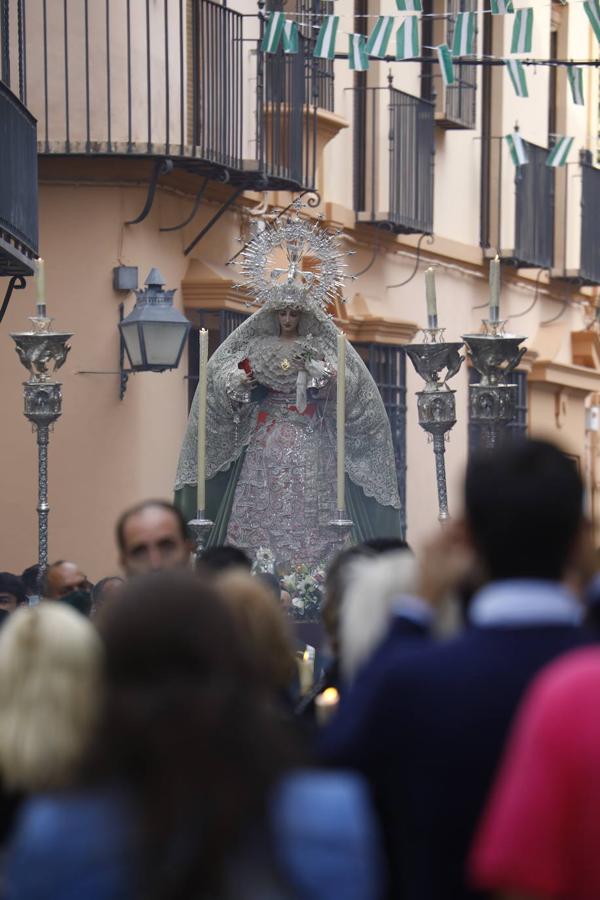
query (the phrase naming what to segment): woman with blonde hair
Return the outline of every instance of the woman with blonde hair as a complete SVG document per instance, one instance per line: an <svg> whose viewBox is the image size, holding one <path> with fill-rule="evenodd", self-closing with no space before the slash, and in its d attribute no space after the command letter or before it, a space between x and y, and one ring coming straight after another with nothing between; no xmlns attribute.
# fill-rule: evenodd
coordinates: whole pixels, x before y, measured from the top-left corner
<svg viewBox="0 0 600 900"><path fill-rule="evenodd" d="M81 615L63 603L55 602L16 610L0 633L0 776L8 790L31 792L65 787L77 777L80 762L86 750L97 720L103 655L101 641L92 625Z"/></svg>

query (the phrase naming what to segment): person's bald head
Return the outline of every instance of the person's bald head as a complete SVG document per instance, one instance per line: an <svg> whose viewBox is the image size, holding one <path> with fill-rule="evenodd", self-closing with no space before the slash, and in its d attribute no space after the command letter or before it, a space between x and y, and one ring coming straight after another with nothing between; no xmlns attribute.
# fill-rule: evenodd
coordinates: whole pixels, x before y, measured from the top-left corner
<svg viewBox="0 0 600 900"><path fill-rule="evenodd" d="M117 523L116 534L120 557L120 562L127 576L146 574L155 571L174 569L189 566L193 546L188 534L187 524L180 511L168 502L151 500L144 502L124 512Z"/></svg>
<svg viewBox="0 0 600 900"><path fill-rule="evenodd" d="M60 560L47 567L44 582L44 597L47 599L60 599L73 591L83 589L89 589L90 585L89 580L76 563L68 561Z"/></svg>

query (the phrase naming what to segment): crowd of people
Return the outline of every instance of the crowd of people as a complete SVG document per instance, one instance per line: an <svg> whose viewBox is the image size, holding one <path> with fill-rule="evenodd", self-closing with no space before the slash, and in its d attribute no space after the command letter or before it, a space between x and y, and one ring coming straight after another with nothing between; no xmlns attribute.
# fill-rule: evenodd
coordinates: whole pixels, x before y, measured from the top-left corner
<svg viewBox="0 0 600 900"><path fill-rule="evenodd" d="M463 516L439 529L416 557L401 539L373 539L341 551L328 567L321 610L324 641L310 685L302 675L304 644L286 612L288 599L274 574L251 573L251 559L234 546L211 547L192 565L192 546L183 515L167 502L150 500L124 512L115 528L122 574L105 576L94 585L74 561L57 560L40 576L35 566L18 576L0 572L0 896L9 900L301 900L456 900L485 897L526 900L598 900L600 873L595 840L600 831L600 725L594 707L600 696L600 649L596 648L600 602L592 528L586 519L583 484L573 461L549 443L530 440L471 457L466 470Z"/></svg>

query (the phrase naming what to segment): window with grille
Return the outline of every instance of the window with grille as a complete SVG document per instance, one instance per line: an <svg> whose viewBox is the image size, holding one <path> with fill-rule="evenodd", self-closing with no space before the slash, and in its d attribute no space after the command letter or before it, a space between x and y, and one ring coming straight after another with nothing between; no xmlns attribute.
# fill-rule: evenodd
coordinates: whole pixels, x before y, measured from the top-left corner
<svg viewBox="0 0 600 900"><path fill-rule="evenodd" d="M423 6L422 35L423 57L421 67L421 98L435 102L436 106L435 116L436 124L447 129L474 129L476 124L477 75L478 67L465 62L458 62L454 64L456 83L449 87L443 87L439 78L439 67L432 62L435 57L435 46L445 42L452 49L456 16L460 12L477 12L477 0L424 0ZM477 29L475 31L474 53L477 53Z"/></svg>
<svg viewBox="0 0 600 900"><path fill-rule="evenodd" d="M528 392L527 375L525 371L518 370L510 374L509 383L517 384L517 402L515 419L504 428L503 435L503 441L513 441L527 436L528 420ZM475 451L481 447L481 430L480 426L469 424L468 431L468 440L469 454ZM469 368L469 384L477 384L480 380L480 375L475 369Z"/></svg>
<svg viewBox="0 0 600 900"><path fill-rule="evenodd" d="M398 346L374 344L358 344L354 347L361 355L378 387L390 422L401 508L401 524L403 537L406 538L406 366L406 356L402 348Z"/></svg>

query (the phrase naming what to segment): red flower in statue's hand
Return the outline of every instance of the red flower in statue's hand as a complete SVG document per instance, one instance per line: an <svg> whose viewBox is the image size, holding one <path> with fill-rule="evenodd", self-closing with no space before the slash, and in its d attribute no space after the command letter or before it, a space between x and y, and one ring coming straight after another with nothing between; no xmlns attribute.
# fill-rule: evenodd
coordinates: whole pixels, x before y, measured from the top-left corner
<svg viewBox="0 0 600 900"><path fill-rule="evenodd" d="M249 358L245 358L238 364L238 368L242 370L250 377L254 374L252 368Z"/></svg>

